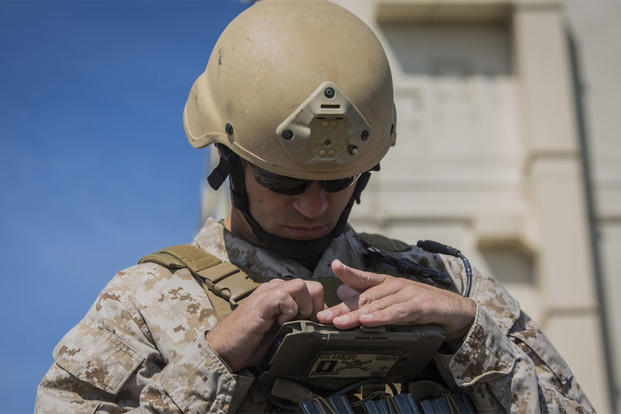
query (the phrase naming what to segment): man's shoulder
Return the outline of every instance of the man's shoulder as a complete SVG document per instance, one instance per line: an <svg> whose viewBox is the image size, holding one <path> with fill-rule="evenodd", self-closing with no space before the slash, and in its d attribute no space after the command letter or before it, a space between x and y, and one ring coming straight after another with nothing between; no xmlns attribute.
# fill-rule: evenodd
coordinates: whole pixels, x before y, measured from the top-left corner
<svg viewBox="0 0 621 414"><path fill-rule="evenodd" d="M358 243L357 249L362 249L372 270L379 271L388 271L394 266L408 268L410 272L418 273L426 268L450 276L457 284L461 284L461 280L463 277L463 272L459 262L452 263L457 259L450 256L427 251L415 245L402 240L377 233L359 232L352 231L347 236L351 238L355 238L356 241L350 244Z"/></svg>
<svg viewBox="0 0 621 414"><path fill-rule="evenodd" d="M202 226L194 238L193 244L205 251L206 251L222 260L228 260L227 249L227 242L225 242L225 230L222 221L211 217L206 219ZM231 238L228 238L235 240L235 237Z"/></svg>
<svg viewBox="0 0 621 414"><path fill-rule="evenodd" d="M206 321L213 325L214 313L204 290L187 268L168 268L155 262L147 261L122 270L116 274L99 294L90 312L90 319L108 324L124 324L127 316L145 331L147 336L153 335L152 341L166 346L170 341L180 344L190 337L185 335L192 330L201 329ZM153 331L154 326L158 332Z"/></svg>
<svg viewBox="0 0 621 414"><path fill-rule="evenodd" d="M109 290L118 291L127 290L130 292L135 291L137 286L152 287L156 284L169 279L172 277L172 272L165 267L159 264L151 262L144 262L126 268L116 273L103 290Z"/></svg>
<svg viewBox="0 0 621 414"><path fill-rule="evenodd" d="M367 250L370 248L374 248L384 253L397 258L402 258L415 261L424 266L433 268L435 270L443 270L447 267L448 263L456 259L448 255L441 254L427 251L421 248L416 245L402 240L377 233L361 232L357 232L353 230L348 236L354 237L359 241L361 248Z"/></svg>
<svg viewBox="0 0 621 414"><path fill-rule="evenodd" d="M400 240L388 237L380 234L374 233L361 232L356 235L362 243L366 246L372 246L381 250L384 250L396 253L399 253L411 250L413 246L407 243Z"/></svg>
<svg viewBox="0 0 621 414"><path fill-rule="evenodd" d="M191 280L196 283L188 270L183 270L186 266L197 271L220 263L223 259L195 241L191 244L178 244L165 246L141 257L136 257L137 264L124 269L115 274L104 290L134 292L138 289L154 290L161 285L167 285L171 283L178 283L182 280Z"/></svg>
<svg viewBox="0 0 621 414"><path fill-rule="evenodd" d="M162 301L162 297L168 297L172 294L172 299L176 296L174 292L183 290L195 293L203 292L201 286L195 281L190 272L184 269L173 269L154 262L147 261L129 267L117 272L100 293L99 300L103 297L114 297L119 301L132 307L152 306Z"/></svg>

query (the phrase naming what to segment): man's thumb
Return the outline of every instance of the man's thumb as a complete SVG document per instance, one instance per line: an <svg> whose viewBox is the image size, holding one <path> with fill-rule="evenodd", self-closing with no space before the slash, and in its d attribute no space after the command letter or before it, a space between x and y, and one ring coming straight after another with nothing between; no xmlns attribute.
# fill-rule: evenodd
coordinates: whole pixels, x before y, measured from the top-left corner
<svg viewBox="0 0 621 414"><path fill-rule="evenodd" d="M334 259L331 265L332 269L337 278L338 278L345 284L356 291L361 292L371 287L378 285L384 281L387 275L382 275L357 269L347 266L337 259Z"/></svg>

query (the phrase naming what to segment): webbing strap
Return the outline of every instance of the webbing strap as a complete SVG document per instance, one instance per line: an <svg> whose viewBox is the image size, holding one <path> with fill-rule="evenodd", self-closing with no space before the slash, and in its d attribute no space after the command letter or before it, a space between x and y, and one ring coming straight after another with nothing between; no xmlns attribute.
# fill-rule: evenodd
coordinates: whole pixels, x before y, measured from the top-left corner
<svg viewBox="0 0 621 414"><path fill-rule="evenodd" d="M224 262L205 251L195 246L187 244L171 246L141 258L138 263L154 262L171 270L186 268L197 280L203 287L209 298L219 320L225 317L236 307L238 302L254 291L261 284L254 281L237 267L229 262Z"/></svg>
<svg viewBox="0 0 621 414"><path fill-rule="evenodd" d="M146 256L140 259L138 263L154 262L170 269L174 269L187 268L194 272L198 272L204 269L212 267L222 262L221 260L214 256L195 246L188 244L181 244L168 247L157 252Z"/></svg>
<svg viewBox="0 0 621 414"><path fill-rule="evenodd" d="M224 278L234 273L240 272L236 266L229 262L222 262L214 266L197 272L201 277L206 278L210 280L214 283L218 282Z"/></svg>
<svg viewBox="0 0 621 414"><path fill-rule="evenodd" d="M240 300L244 298L254 291L260 284L254 281L245 273L231 263L227 262L223 262L215 266L197 273L200 277L210 281L213 285L211 289L215 294L228 301L234 306Z"/></svg>

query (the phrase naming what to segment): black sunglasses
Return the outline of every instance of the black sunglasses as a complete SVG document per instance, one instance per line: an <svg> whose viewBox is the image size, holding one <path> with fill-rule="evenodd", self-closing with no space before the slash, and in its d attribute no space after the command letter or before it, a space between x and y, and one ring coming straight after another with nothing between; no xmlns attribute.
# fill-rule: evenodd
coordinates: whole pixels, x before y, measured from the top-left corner
<svg viewBox="0 0 621 414"><path fill-rule="evenodd" d="M285 195L298 195L304 193L314 181L294 178L280 175L264 170L252 164L248 163L251 167L256 181L263 186L274 192ZM337 192L349 187L357 181L361 174L358 174L354 176L341 179L321 181L318 181L326 192L332 193Z"/></svg>

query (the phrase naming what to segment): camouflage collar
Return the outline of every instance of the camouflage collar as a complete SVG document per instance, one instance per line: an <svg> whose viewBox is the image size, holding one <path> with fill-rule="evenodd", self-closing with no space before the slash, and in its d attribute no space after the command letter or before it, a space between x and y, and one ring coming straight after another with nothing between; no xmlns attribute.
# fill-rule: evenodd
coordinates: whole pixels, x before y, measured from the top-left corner
<svg viewBox="0 0 621 414"><path fill-rule="evenodd" d="M290 275L310 279L316 279L330 277L334 277L330 267L332 260L337 258L350 266L357 268L364 268L364 247L360 242L354 230L347 224L343 233L332 241L321 257L313 273L293 259L281 256L269 250L257 246L228 232L216 219L208 218L194 240L194 244L223 260L229 261L249 273L276 278L282 278Z"/></svg>

